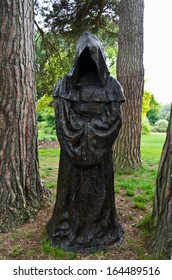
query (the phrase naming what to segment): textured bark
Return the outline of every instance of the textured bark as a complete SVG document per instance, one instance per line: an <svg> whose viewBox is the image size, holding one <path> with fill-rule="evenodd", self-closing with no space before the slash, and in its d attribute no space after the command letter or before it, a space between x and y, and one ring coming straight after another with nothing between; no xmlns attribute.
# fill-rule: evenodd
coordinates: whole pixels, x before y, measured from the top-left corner
<svg viewBox="0 0 172 280"><path fill-rule="evenodd" d="M172 255L172 107L171 112L169 124L165 143L163 149L159 165L158 173L156 183L156 190L154 202L153 215L154 230L152 239L150 247L152 250L158 254L162 254L168 256Z"/></svg>
<svg viewBox="0 0 172 280"><path fill-rule="evenodd" d="M23 223L39 208L46 193L40 178L39 171L37 145L37 130L35 104L35 77L34 64L33 41L33 0L1 0L0 5L0 231L3 232L12 230L17 226Z"/></svg>
<svg viewBox="0 0 172 280"><path fill-rule="evenodd" d="M119 47L117 63L117 78L123 87L126 100L125 104L122 107L122 111L123 125L121 129L117 140L114 146L114 164L116 169L133 168L138 168L141 166L140 151L141 123L141 113L144 78L143 55L143 24L144 2L143 0L121 0L119 28L119 37L118 41Z"/></svg>

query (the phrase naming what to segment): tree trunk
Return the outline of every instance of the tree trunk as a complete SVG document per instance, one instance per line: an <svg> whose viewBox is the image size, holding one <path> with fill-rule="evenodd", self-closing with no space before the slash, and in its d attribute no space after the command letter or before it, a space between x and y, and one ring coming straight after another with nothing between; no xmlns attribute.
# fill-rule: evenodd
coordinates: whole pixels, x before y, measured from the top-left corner
<svg viewBox="0 0 172 280"><path fill-rule="evenodd" d="M144 4L144 0L121 0L120 7L119 34L118 42L119 48L117 62L117 78L123 87L126 100L122 107L122 112L123 124L116 142L114 146L114 164L116 169L134 168L138 168L141 166L140 151L141 125L142 98L143 92L144 78L143 55L143 24Z"/></svg>
<svg viewBox="0 0 172 280"><path fill-rule="evenodd" d="M34 30L33 21L33 0L1 0L0 5L0 232L10 231L26 221L30 216L34 214L41 205L43 200L48 194L43 185L40 178L38 160L37 129L35 103L35 79L33 41Z"/></svg>
<svg viewBox="0 0 172 280"><path fill-rule="evenodd" d="M172 106L171 108L170 120L168 126L166 140L163 149L159 165L158 173L156 183L156 190L154 202L153 215L153 219L154 231L153 233L150 247L155 253L164 255L169 256L172 254Z"/></svg>

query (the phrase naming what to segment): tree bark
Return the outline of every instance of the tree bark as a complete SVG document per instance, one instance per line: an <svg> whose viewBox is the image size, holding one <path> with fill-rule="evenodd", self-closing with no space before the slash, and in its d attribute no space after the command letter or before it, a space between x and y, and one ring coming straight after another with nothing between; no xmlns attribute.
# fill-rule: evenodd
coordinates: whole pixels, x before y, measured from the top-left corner
<svg viewBox="0 0 172 280"><path fill-rule="evenodd" d="M156 190L154 202L153 213L153 224L154 228L151 241L150 248L152 250L156 253L160 255L164 255L168 256L168 257L172 255L172 106L171 109L170 120L168 126L166 140L163 149L159 165L158 173L156 183Z"/></svg>
<svg viewBox="0 0 172 280"><path fill-rule="evenodd" d="M0 232L10 231L24 222L36 212L48 194L42 183L39 173L37 134L37 129L35 103L35 81L34 58L34 44L33 42L34 28L33 0L1 0L0 5Z"/></svg>
<svg viewBox="0 0 172 280"><path fill-rule="evenodd" d="M144 78L143 55L143 24L144 4L144 0L121 0L120 7L119 33L118 42L119 48L117 62L117 78L123 87L126 98L126 102L122 106L122 112L123 124L116 142L114 146L114 164L116 169L136 168L140 168L141 165L140 152L141 124L142 98L143 92Z"/></svg>

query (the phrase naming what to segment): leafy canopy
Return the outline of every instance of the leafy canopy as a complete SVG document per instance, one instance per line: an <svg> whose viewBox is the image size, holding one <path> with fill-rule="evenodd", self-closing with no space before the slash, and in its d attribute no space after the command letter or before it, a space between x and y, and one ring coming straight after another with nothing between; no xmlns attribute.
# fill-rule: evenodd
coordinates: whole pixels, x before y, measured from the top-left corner
<svg viewBox="0 0 172 280"><path fill-rule="evenodd" d="M119 6L119 0L60 0L49 1L52 3L51 9L45 8L45 6L42 8L43 14L45 17L46 26L51 26L51 30L58 34L72 34L77 36L81 34L83 31L87 30L92 32L97 33L99 29L106 29L107 21L110 21L116 23L118 22Z"/></svg>

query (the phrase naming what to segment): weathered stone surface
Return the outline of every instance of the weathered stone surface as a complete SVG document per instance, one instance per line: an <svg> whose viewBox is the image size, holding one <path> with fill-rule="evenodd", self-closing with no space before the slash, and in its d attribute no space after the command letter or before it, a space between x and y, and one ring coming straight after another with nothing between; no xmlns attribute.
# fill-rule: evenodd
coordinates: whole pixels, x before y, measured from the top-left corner
<svg viewBox="0 0 172 280"><path fill-rule="evenodd" d="M114 175L112 159L112 146L118 134L121 124L120 104L126 100L120 85L115 79L111 77L106 65L102 46L99 40L92 34L88 32L84 32L79 39L76 49L76 54L73 69L59 81L56 86L53 95L55 99L56 124L57 134L61 149L57 195L55 207L52 217L47 225L49 239L54 246L61 246L67 250L82 251L96 249L106 249L110 244L122 240L123 231L118 221L115 207L114 194Z"/></svg>

